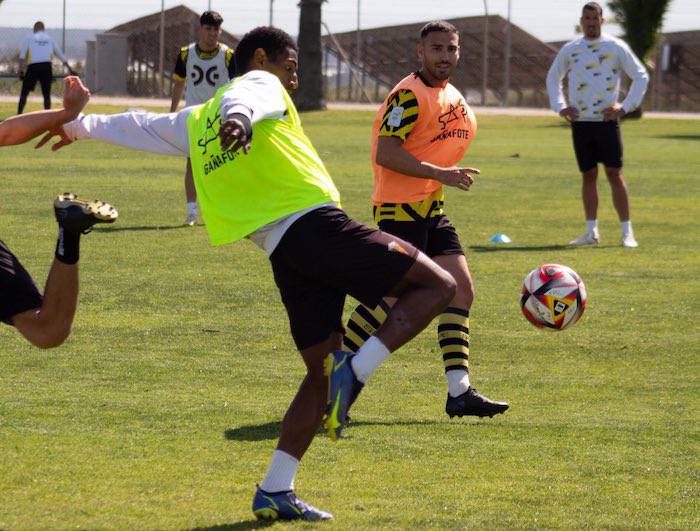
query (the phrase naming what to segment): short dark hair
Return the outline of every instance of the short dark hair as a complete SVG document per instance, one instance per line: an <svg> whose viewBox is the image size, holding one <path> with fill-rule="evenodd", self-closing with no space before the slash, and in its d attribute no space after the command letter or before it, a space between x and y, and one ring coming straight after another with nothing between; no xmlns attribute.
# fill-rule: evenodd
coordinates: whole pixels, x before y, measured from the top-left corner
<svg viewBox="0 0 700 531"><path fill-rule="evenodd" d="M262 48L266 53L270 60L275 61L285 52L288 47L298 51L297 45L292 37L281 29L269 26L261 26L247 32L235 48L234 57L237 75L241 75L245 73L249 70L248 66L256 50Z"/></svg>
<svg viewBox="0 0 700 531"><path fill-rule="evenodd" d="M429 22L422 27L420 34L421 39L424 39L429 33L436 32L440 32L456 34L459 36L459 32L455 26L448 22L443 20Z"/></svg>
<svg viewBox="0 0 700 531"><path fill-rule="evenodd" d="M603 9L599 3L595 2L589 2L584 5L582 9L582 13L587 10L592 10L597 11L601 18L603 15Z"/></svg>
<svg viewBox="0 0 700 531"><path fill-rule="evenodd" d="M205 11L200 18L200 25L207 25L219 28L223 24L223 19L221 15L217 12L213 11Z"/></svg>
<svg viewBox="0 0 700 531"><path fill-rule="evenodd" d="M33 32L42 31L45 29L44 23L41 21L36 21L33 27Z"/></svg>

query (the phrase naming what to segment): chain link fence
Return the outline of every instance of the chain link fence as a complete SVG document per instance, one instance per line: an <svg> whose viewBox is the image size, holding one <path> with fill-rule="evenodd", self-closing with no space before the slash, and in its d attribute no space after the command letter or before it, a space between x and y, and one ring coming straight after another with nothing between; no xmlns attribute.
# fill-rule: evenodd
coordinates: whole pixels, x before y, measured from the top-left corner
<svg viewBox="0 0 700 531"><path fill-rule="evenodd" d="M196 40L199 16L206 8L220 9L225 19L231 16L223 9L232 2L195 0L177 6L175 1L142 0L103 1L73 0L0 0L0 94L18 95L22 84L17 75L20 44L31 31L29 22L25 27L8 27L20 12L23 20L28 20L27 5L42 8L35 18L46 22L49 35L62 47L71 67L82 76L95 93L105 95L120 94L141 97L170 97L172 83L172 73L179 48ZM461 33L462 57L452 81L471 101L486 104L544 107L548 105L545 84L547 70L563 41L546 43L535 37L523 28L510 24L500 15L451 18ZM418 66L415 49L418 30L425 21L398 26L387 5L386 26L358 31L334 32L333 23L324 24L323 49L324 94L328 101L380 102L396 82ZM646 109L700 111L700 34L699 30L665 34L648 60L652 77L645 104ZM255 4L237 3L234 13L250 19L250 27L268 23L273 18L267 8L274 6L289 18L295 15L296 3L280 0L261 0ZM323 4L324 20L338 22L338 16L351 16L350 4L331 1ZM71 29L71 20L86 10L95 14L96 29ZM225 31L221 40L233 48L238 41L237 36ZM58 80L65 74L64 68L55 61L54 74ZM404 10L418 9L416 3L408 0ZM128 13L147 13L130 19ZM53 92L58 93L60 87L55 83Z"/></svg>

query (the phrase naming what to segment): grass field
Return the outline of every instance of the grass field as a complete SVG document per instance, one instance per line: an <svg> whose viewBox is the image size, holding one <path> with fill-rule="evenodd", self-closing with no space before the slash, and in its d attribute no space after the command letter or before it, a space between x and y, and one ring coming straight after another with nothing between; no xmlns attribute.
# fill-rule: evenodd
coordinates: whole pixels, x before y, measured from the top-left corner
<svg viewBox="0 0 700 531"><path fill-rule="evenodd" d="M485 116L466 162L482 169L482 176L469 194L448 190L447 209L465 245L478 292L472 315L472 380L481 393L511 402L511 411L493 420L449 420L444 413L446 386L433 326L392 356L375 376L354 409L355 421L337 445L319 434L302 463L296 486L302 498L335 514L336 520L323 528L699 528L700 433L699 277L700 271L700 122L649 120L624 124L626 166L639 249L623 249L607 183L601 181L601 246L574 250L564 244L580 234L583 226L578 177L567 128L556 119ZM119 223L82 238L81 299L72 337L56 351L31 349L9 326L0 327L0 528L151 528L248 529L258 527L249 511L255 484L263 479L284 412L303 374L265 255L249 241L211 249L204 227L184 228L183 161L83 141L55 155L26 146L1 149L0 235L42 285L53 254L56 228L50 208L53 195L66 190L111 201L120 209ZM368 223L371 182L368 140L371 112L328 112L303 115L305 127L329 167L351 216ZM523 319L517 303L520 283L529 270L547 261L568 264L580 273L590 293L586 312L578 325L562 333L538 332ZM501 231L512 237L512 245L490 245L487 238ZM3 105L0 116L11 115L14 105ZM93 113L118 110L92 107Z"/></svg>

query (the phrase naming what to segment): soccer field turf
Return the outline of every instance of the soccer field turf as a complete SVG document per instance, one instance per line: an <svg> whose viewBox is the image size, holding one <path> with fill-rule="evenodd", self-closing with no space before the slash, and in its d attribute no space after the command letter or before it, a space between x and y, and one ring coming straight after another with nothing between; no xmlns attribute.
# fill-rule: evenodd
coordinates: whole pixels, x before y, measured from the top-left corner
<svg viewBox="0 0 700 531"><path fill-rule="evenodd" d="M446 386L434 324L392 356L374 376L353 410L353 422L336 445L319 433L303 461L296 481L299 497L336 515L324 528L463 528L618 527L691 529L698 527L699 385L698 329L700 121L645 120L623 124L626 170L638 250L619 247L620 231L605 178L599 180L601 246L572 249L565 244L583 232L583 215L569 129L556 118L485 116L464 163L483 170L471 192L447 191L446 209L465 245L477 292L471 320L471 379L482 394L510 402L510 411L491 420L449 419L444 412ZM117 225L99 228L81 240L81 299L71 338L57 350L32 349L11 327L0 327L0 528L155 528L248 529L257 527L250 509L256 481L261 483L278 436L280 421L304 374L265 255L248 241L211 249L204 227L184 228L184 161L82 141L55 154L25 146L0 149L0 235L42 286L53 256L56 228L50 203L55 195L66 190L112 202L121 211ZM356 219L369 223L371 180L369 141L372 112L336 112L302 114L304 125L341 192L345 209ZM581 275L590 296L581 322L561 333L535 330L522 316L518 305L520 282L531 269L546 262L566 263ZM487 239L503 231L514 240L508 245L489 244ZM13 113L12 105L0 105L0 117ZM118 109L91 107L92 112L113 112Z"/></svg>

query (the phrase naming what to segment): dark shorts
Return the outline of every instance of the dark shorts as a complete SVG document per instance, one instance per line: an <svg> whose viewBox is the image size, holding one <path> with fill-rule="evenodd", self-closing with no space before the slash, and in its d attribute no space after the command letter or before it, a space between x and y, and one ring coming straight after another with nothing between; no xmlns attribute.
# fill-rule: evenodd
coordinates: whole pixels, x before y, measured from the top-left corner
<svg viewBox="0 0 700 531"><path fill-rule="evenodd" d="M12 317L22 312L41 307L43 299L31 277L18 260L4 243L0 240L0 321L12 325Z"/></svg>
<svg viewBox="0 0 700 531"><path fill-rule="evenodd" d="M299 351L314 346L325 340L334 332L343 333L342 315L346 295L350 295L367 306L374 307L395 287L414 263L419 252L414 246L398 238L368 227L349 219L345 212L335 207L323 207L305 215L291 225L270 257L275 280L288 314L293 338Z"/></svg>
<svg viewBox="0 0 700 531"><path fill-rule="evenodd" d="M421 221L407 221L383 220L378 223L380 230L396 236L410 243L430 257L465 254L456 231L449 219L444 214Z"/></svg>
<svg viewBox="0 0 700 531"><path fill-rule="evenodd" d="M50 62L43 62L28 65L22 85L22 92L26 94L33 91L38 81L40 83L43 94L49 94L51 85L53 79L52 66Z"/></svg>
<svg viewBox="0 0 700 531"><path fill-rule="evenodd" d="M618 121L610 122L573 122L572 127L572 132L574 148L580 172L585 172L593 168L600 162L607 167L618 168L622 167L623 146L621 136L620 125Z"/></svg>

